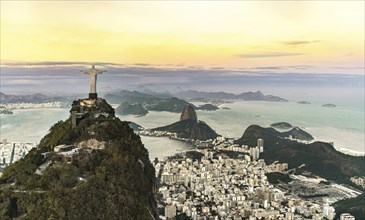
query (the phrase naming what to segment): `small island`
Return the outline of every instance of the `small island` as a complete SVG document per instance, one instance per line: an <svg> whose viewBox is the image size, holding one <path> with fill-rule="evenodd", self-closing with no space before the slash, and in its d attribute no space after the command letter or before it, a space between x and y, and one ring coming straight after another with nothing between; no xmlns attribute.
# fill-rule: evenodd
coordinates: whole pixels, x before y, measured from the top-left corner
<svg viewBox="0 0 365 220"><path fill-rule="evenodd" d="M306 101L299 101L298 104L312 104L310 102Z"/></svg>
<svg viewBox="0 0 365 220"><path fill-rule="evenodd" d="M274 123L269 126L280 129L289 129L293 127L292 125L286 122L276 122L278 123Z"/></svg>
<svg viewBox="0 0 365 220"><path fill-rule="evenodd" d="M126 115L130 114L138 116L144 116L148 114L148 110L141 104L130 104L126 102L124 102L116 108L115 113L121 115Z"/></svg>
<svg viewBox="0 0 365 220"><path fill-rule="evenodd" d="M0 109L0 114L12 114L14 113L10 110L4 109Z"/></svg>
<svg viewBox="0 0 365 220"><path fill-rule="evenodd" d="M322 107L326 107L331 108L338 107L334 104L329 103L327 104L322 105Z"/></svg>
<svg viewBox="0 0 365 220"><path fill-rule="evenodd" d="M205 105L201 105L195 109L197 110L212 111L214 111L219 109L220 108L216 106L211 104L203 104Z"/></svg>

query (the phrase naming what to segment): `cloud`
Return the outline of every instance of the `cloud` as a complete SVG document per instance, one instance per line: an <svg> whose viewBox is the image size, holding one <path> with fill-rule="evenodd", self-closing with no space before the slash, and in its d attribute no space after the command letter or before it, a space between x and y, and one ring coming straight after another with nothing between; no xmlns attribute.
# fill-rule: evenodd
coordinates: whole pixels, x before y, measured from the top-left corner
<svg viewBox="0 0 365 220"><path fill-rule="evenodd" d="M277 57L294 56L300 55L304 55L303 53L299 53L281 52L265 52L261 53L256 53L240 54L236 55L241 58L264 58Z"/></svg>
<svg viewBox="0 0 365 220"><path fill-rule="evenodd" d="M135 66L151 66L151 64L145 63L134 63Z"/></svg>
<svg viewBox="0 0 365 220"><path fill-rule="evenodd" d="M269 66L255 67L251 69L258 69L275 70L292 69L298 70L302 70L307 69L314 68L314 66L308 65L292 65L288 66Z"/></svg>
<svg viewBox="0 0 365 220"><path fill-rule="evenodd" d="M365 69L365 66L355 66L351 67L347 66L334 66L330 68L339 69Z"/></svg>
<svg viewBox="0 0 365 220"><path fill-rule="evenodd" d="M22 79L19 79L15 80L10 80L5 83L8 85L36 85L45 84L45 82L44 81L36 80Z"/></svg>
<svg viewBox="0 0 365 220"><path fill-rule="evenodd" d="M220 88L221 90L230 89L234 87L239 89L251 87L255 89L269 85L281 87L287 86L310 85L316 85L320 86L329 85L343 86L344 82L348 84L359 84L359 87L363 87L363 75L355 75L351 77L333 74L325 74L315 73L317 66L298 65L276 66L265 66L249 68L226 69L214 68L205 68L197 66L180 68L141 66L111 65L107 67L107 72L98 77L98 83L101 93L121 89L134 89L134 85L149 85L154 88L173 88L177 86L181 86L192 89L209 89ZM6 94L19 94L40 92L45 93L52 93L60 91L60 94L67 93L84 93L88 92L89 79L85 74L81 74L78 67L70 66L63 66L46 68L43 66L36 66L32 68L15 67L1 67L1 85L2 91Z"/></svg>
<svg viewBox="0 0 365 220"><path fill-rule="evenodd" d="M34 62L26 62L8 61L3 61L2 60L1 65L16 67L36 66L64 66L81 65L79 66L88 65L121 65L119 64L108 62L78 62L58 61L54 61Z"/></svg>
<svg viewBox="0 0 365 220"><path fill-rule="evenodd" d="M319 40L309 41L298 40L294 40L292 41L286 41L280 42L283 44L289 46L302 46L310 44L319 42Z"/></svg>

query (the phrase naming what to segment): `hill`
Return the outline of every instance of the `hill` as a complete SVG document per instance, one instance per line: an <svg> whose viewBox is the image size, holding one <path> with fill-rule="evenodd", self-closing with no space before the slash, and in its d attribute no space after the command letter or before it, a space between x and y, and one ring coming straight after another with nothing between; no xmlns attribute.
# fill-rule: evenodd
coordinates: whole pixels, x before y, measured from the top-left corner
<svg viewBox="0 0 365 220"><path fill-rule="evenodd" d="M116 93L110 93L105 95L104 97L108 102L113 103L121 103L126 102L130 104L134 104L138 103L142 104L143 103L152 103L156 101L160 100L158 97L135 91L131 91L123 90Z"/></svg>
<svg viewBox="0 0 365 220"><path fill-rule="evenodd" d="M176 98L177 97L172 97L166 94L151 92L148 94L136 91L130 92L132 91L123 90L117 93L109 94L105 94L105 99L112 103L127 103L131 105L138 104L143 105L143 107L149 111L160 111L177 112L181 112L186 104L189 104L185 100Z"/></svg>
<svg viewBox="0 0 365 220"><path fill-rule="evenodd" d="M203 121L198 121L196 122L192 120L185 120L183 121L179 121L174 123L170 125L165 126L153 129L151 130L156 131L167 131L172 133L176 133L178 137L183 138L199 140L203 140L214 139L219 135Z"/></svg>
<svg viewBox="0 0 365 220"><path fill-rule="evenodd" d="M222 92L204 92L193 90L188 90L186 91L180 91L175 94L176 96L181 98L196 99L200 98L201 99L210 99L217 100L215 99L231 100L235 100L256 101L264 101L283 102L287 102L288 100L282 98L277 96L269 95L263 95L261 91L253 92L244 92L240 94L237 95L232 93Z"/></svg>
<svg viewBox="0 0 365 220"><path fill-rule="evenodd" d="M271 127L281 129L289 129L293 127L290 123L284 122L276 122L278 123L274 123L270 125Z"/></svg>
<svg viewBox="0 0 365 220"><path fill-rule="evenodd" d="M257 139L263 139L265 143L265 150L268 150L282 147L283 146L287 145L293 141L284 138L280 132L272 128L264 128L257 125L250 125L245 131L241 138L235 141L238 144L243 145L247 145L251 147L255 147L257 143Z"/></svg>
<svg viewBox="0 0 365 220"><path fill-rule="evenodd" d="M204 140L213 139L217 137L218 135L212 128L203 121L199 121L193 105L187 104L184 108L182 112L180 117L180 121L174 123L169 125L152 129L152 131L165 131L173 133L176 133L177 137L182 138L192 139L199 140Z"/></svg>
<svg viewBox="0 0 365 220"><path fill-rule="evenodd" d="M148 114L148 110L141 104L130 104L126 102L123 102L122 104L118 106L115 110L115 113L121 115L126 115L130 114L139 116L143 116Z"/></svg>
<svg viewBox="0 0 365 220"><path fill-rule="evenodd" d="M280 132L272 128L264 128L257 125L251 125L246 129L244 133L240 139L236 140L236 143L242 145L247 145L251 147L256 146L257 140L258 138L264 139L266 148L269 149L273 149L282 147L294 142L294 141L290 139L295 139L303 141L310 141L315 140L310 134L299 128L295 127L289 131L285 132Z"/></svg>
<svg viewBox="0 0 365 220"><path fill-rule="evenodd" d="M42 94L38 93L29 95L8 95L1 92L0 93L0 103L5 103L3 104L10 103L38 103L57 102L62 102L65 106L73 101L69 98L58 96L49 96Z"/></svg>
<svg viewBox="0 0 365 220"><path fill-rule="evenodd" d="M316 142L309 144L293 143L278 149L275 149L264 151L262 157L269 163L276 161L289 164L289 168L295 168L303 164L306 165L301 168L297 169L297 173L301 173L305 172L320 176L329 180L333 180L339 183L347 183L352 185L349 179L353 176L364 176L365 172L364 165L365 161L365 157L357 157L344 154L333 148L330 144L321 142Z"/></svg>
<svg viewBox="0 0 365 220"><path fill-rule="evenodd" d="M332 205L335 207L336 213L336 219L339 219L339 215L342 213L349 213L355 217L355 219L364 219L365 213L365 193L364 193L359 196L354 198L353 198L340 201L337 202Z"/></svg>
<svg viewBox="0 0 365 220"><path fill-rule="evenodd" d="M173 98L163 99L159 100L154 103L147 104L146 107L149 111L162 111L177 112L181 112L186 105L189 104L189 103L184 100L176 98L177 97L171 97Z"/></svg>
<svg viewBox="0 0 365 220"><path fill-rule="evenodd" d="M72 128L73 122L71 117L64 121L60 121L51 127L49 132L41 141L38 148L33 149L23 158L5 169L0 180L0 219L120 219L121 215L125 219L157 219L157 210L155 196L156 189L155 182L156 182L154 169L148 158L148 152L141 142L140 137L133 132L127 122L123 122L115 117L113 108L104 100L100 99L90 106L82 104L89 103L84 100L74 101L71 111L85 112L81 120ZM72 151L65 153L53 152L53 148L62 144L77 147L78 151Z"/></svg>
<svg viewBox="0 0 365 220"><path fill-rule="evenodd" d="M211 104L205 104L198 107L195 107L196 110L213 111L217 110L220 108L216 106Z"/></svg>
<svg viewBox="0 0 365 220"><path fill-rule="evenodd" d="M355 156L347 155L338 151L331 144L320 142L316 142L308 144L300 143L286 138L289 134L293 135L296 131L289 133L285 132L283 133L279 132L272 128L263 128L257 125L251 125L246 130L241 138L235 142L239 144L244 144L252 147L256 146L257 139L262 138L264 141L264 151L261 157L264 158L267 163L271 163L275 161L279 161L282 163L288 163L290 169L304 165L301 169L296 169L297 173L310 173L313 175L318 175L329 180L333 180L339 183L345 183L353 185L349 179L353 176L365 176L365 156Z"/></svg>

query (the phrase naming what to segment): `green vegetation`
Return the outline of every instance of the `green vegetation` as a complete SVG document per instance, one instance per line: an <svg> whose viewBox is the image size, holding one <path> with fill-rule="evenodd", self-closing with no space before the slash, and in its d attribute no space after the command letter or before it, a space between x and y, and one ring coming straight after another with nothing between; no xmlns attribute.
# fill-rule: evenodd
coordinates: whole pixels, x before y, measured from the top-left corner
<svg viewBox="0 0 365 220"><path fill-rule="evenodd" d="M246 145L251 147L255 147L257 144L257 139L262 138L264 141L265 150L269 150L279 148L283 146L285 146L291 143L292 141L283 138L280 132L272 128L264 128L257 125L250 125L245 131L243 135L240 139L236 140L236 143L240 145Z"/></svg>
<svg viewBox="0 0 365 220"><path fill-rule="evenodd" d="M205 104L203 105L202 105L198 107L194 108L197 110L212 111L218 110L220 108L216 106L211 104Z"/></svg>
<svg viewBox="0 0 365 220"><path fill-rule="evenodd" d="M288 174L284 174L279 172L273 172L271 173L267 173L266 175L268 179L269 183L274 184L276 184L280 182L288 183L292 181L292 180L289 176Z"/></svg>
<svg viewBox="0 0 365 220"><path fill-rule="evenodd" d="M243 135L236 143L241 144L245 144L251 147L256 146L257 139L262 138L264 141L264 151L261 156L268 164L277 161L284 163L288 163L290 169L295 167L297 174L309 173L320 176L329 180L333 180L339 183L345 183L354 186L354 185L349 179L353 176L365 176L365 156L355 156L347 155L338 151L330 144L321 142L316 142L309 144L305 144L285 139L286 133L281 133L272 128L265 128L255 125L251 125L246 130ZM304 164L302 168L296 168Z"/></svg>
<svg viewBox="0 0 365 220"><path fill-rule="evenodd" d="M340 214L345 213L349 213L355 217L355 219L360 219L358 220L364 219L365 215L365 195L364 193L359 196L354 198L339 201L333 204L335 208L336 212L336 219L339 219Z"/></svg>
<svg viewBox="0 0 365 220"><path fill-rule="evenodd" d="M52 126L49 133L41 141L39 149L34 149L24 158L18 161L4 170L3 175L0 179L0 219L132 219L153 219L157 214L157 210L155 198L155 171L148 157L148 152L141 143L140 137L136 135L127 123L115 118L110 106L103 106L107 102L101 102L101 105L88 109L89 112L76 128L71 129L70 120L61 121ZM106 141L106 148L102 150L81 149L79 153L66 163L64 157L52 152L42 155L57 144L73 144L90 139L94 138L100 141ZM104 110L109 110L110 116L100 115L96 118L95 113L100 113ZM35 170L48 163L50 164L41 174ZM79 107L75 101L73 108Z"/></svg>
<svg viewBox="0 0 365 220"><path fill-rule="evenodd" d="M125 102L131 104L140 104L144 106L148 111L160 111L177 112L181 112L185 106L185 105L189 103L182 99L180 99L166 95L167 94L153 93L152 95L134 91L133 92L125 90L123 90L117 93L105 95L105 98L109 101L113 103L123 103Z"/></svg>
<svg viewBox="0 0 365 220"><path fill-rule="evenodd" d="M309 145L297 143L290 144L279 149L276 149L265 151L262 156L268 164L277 161L288 163L290 168L296 168L303 164L306 164L301 169L297 169L297 173L310 172L316 175L318 175L329 180L333 180L339 183L346 183L352 185L349 179L353 176L365 176L365 171L364 166L365 158L364 156L358 157L347 155L337 151L329 144L321 142L316 142Z"/></svg>
<svg viewBox="0 0 365 220"><path fill-rule="evenodd" d="M133 114L132 115L144 116L148 114L148 110L141 104L129 104L126 102L124 102L116 108L116 114L123 115Z"/></svg>
<svg viewBox="0 0 365 220"><path fill-rule="evenodd" d="M272 127L282 129L289 129L293 127L290 123L284 122L276 122L278 123L274 123L270 125Z"/></svg>
<svg viewBox="0 0 365 220"><path fill-rule="evenodd" d="M188 103L184 100L176 98L177 97L171 97L173 98L163 99L162 99L155 103L147 106L147 109L151 111L162 111L175 112L180 113Z"/></svg>
<svg viewBox="0 0 365 220"><path fill-rule="evenodd" d="M176 133L178 137L183 138L202 140L215 139L218 135L213 129L208 126L205 122L201 121L187 120L182 120L184 121L179 121L167 126L156 128L152 130L157 131L167 131L172 133Z"/></svg>
<svg viewBox="0 0 365 220"><path fill-rule="evenodd" d="M295 174L309 174L313 176L320 176L328 180L334 181L338 183L343 183L359 189L360 188L351 182L350 178L354 176L365 176L365 156L355 156L347 155L337 151L333 146L327 143L319 142L315 142L311 144L305 144L285 139L281 133L271 128L263 128L256 125L252 125L247 128L242 137L235 143L244 144L251 146L256 146L256 142L258 138L264 139L264 153L260 156L269 164L275 161L283 163L288 163L290 169L295 168ZM364 219L365 213L365 198L364 193L358 197L341 201L334 204L337 213L336 220L341 213L350 213L357 219ZM276 183L280 181L288 181L287 177L281 175L276 173L269 173L267 176L270 183ZM312 196L318 197L326 195L317 194ZM329 184L327 181L320 184Z"/></svg>

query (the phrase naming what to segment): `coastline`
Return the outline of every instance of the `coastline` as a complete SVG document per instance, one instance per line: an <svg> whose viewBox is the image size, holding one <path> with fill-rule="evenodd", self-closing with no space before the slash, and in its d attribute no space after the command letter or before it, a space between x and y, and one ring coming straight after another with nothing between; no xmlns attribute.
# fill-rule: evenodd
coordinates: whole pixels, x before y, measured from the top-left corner
<svg viewBox="0 0 365 220"><path fill-rule="evenodd" d="M229 138L240 138L248 126L252 124L257 124L264 127L268 127L272 123L280 121L284 121L301 128L313 135L317 141L330 142L334 142L334 146L337 150L346 154L355 155L365 155L363 126L358 124L364 116L358 113L352 117L353 110L344 108L330 109L319 107L312 109L312 105L302 105L294 103L278 103L251 101L242 101L244 102L226 103L219 107L229 106L232 109L228 111L220 109L216 111L198 111L198 118L206 122L219 134ZM67 108L39 108L37 109L20 109L14 110L14 114L10 115L1 115L0 129L2 138L7 138L11 141L27 141L38 142L48 131L49 127L60 120L64 120L68 117L69 113ZM148 129L170 124L177 121L180 118L178 113L151 111L148 115L141 117L135 117L132 115L117 115L122 121L132 121ZM317 114L307 114L306 111L311 109L317 111ZM341 127L340 124L348 114L352 118L346 117L346 124ZM301 110L296 115L290 112L297 109ZM259 118L255 117L256 114L261 114ZM267 108L273 109L268 113ZM25 140L28 136L31 140Z"/></svg>

